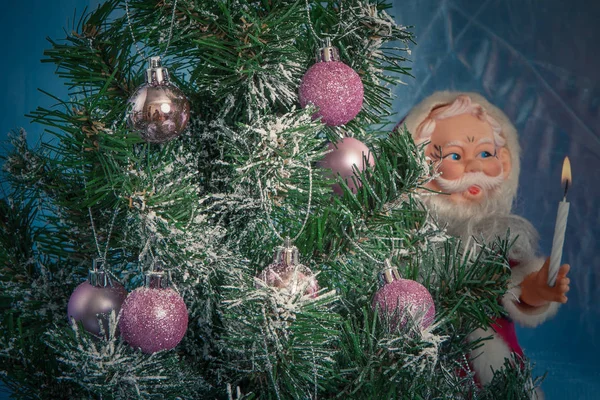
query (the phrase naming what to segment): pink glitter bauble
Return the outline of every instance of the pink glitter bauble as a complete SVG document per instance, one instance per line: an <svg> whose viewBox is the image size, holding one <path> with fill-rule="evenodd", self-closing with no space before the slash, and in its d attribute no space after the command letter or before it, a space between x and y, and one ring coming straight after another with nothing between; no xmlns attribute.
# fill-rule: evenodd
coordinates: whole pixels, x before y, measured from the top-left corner
<svg viewBox="0 0 600 400"><path fill-rule="evenodd" d="M295 294L304 287L304 294L315 298L319 289L317 280L310 269L300 264L295 265L275 264L271 264L259 274L258 278L270 286L289 290L290 294Z"/></svg>
<svg viewBox="0 0 600 400"><path fill-rule="evenodd" d="M334 176L340 175L354 194L361 185L357 177L355 182L353 169L356 165L359 171L364 171L367 167L365 160L365 156L370 167L374 166L375 162L373 156L368 147L357 139L346 137L336 143L331 143L327 146L330 151L319 164L322 168L330 169ZM334 184L332 188L335 194L342 195L343 191L339 184Z"/></svg>
<svg viewBox="0 0 600 400"><path fill-rule="evenodd" d="M139 348L145 353L153 353L174 348L182 339L185 334L188 324L188 314L186 305L180 295L171 289L141 287L130 293L122 307L119 326L123 339L134 348Z"/></svg>
<svg viewBox="0 0 600 400"><path fill-rule="evenodd" d="M405 279L399 279L386 284L377 291L373 300L373 308L377 307L381 317L390 319L390 328L395 330L398 325L398 320L401 315L405 315L399 325L403 327L407 321L407 316L403 313L408 313L415 318L421 317L420 325L423 329L429 327L433 322L435 318L435 308L432 296L426 288L416 281Z"/></svg>
<svg viewBox="0 0 600 400"><path fill-rule="evenodd" d="M312 104L319 110L313 116L313 118L321 117L321 121L327 125L332 126L344 125L355 117L362 108L364 93L364 89L359 75L351 68L342 62L338 61L329 61L325 62L318 62L310 67L305 74L299 87L299 98L300 104L303 108L308 104Z"/></svg>

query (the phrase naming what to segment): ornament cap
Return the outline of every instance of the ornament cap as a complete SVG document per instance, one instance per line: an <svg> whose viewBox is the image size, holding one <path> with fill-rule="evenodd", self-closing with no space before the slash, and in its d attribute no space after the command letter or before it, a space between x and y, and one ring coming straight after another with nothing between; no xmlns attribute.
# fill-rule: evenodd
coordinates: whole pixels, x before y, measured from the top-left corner
<svg viewBox="0 0 600 400"><path fill-rule="evenodd" d="M299 264L299 251L297 247L291 244L290 238L289 237L285 239L283 246L279 246L276 250L274 258L274 264L281 264L287 266L291 266Z"/></svg>
<svg viewBox="0 0 600 400"><path fill-rule="evenodd" d="M146 273L144 277L144 286L147 288L160 289L164 289L169 288L170 284L169 274L164 272L164 264L162 261L158 260L153 263L151 270Z"/></svg>
<svg viewBox="0 0 600 400"><path fill-rule="evenodd" d="M324 40L324 46L317 51L316 56L316 62L340 61L340 57L338 48L332 45L329 37Z"/></svg>
<svg viewBox="0 0 600 400"><path fill-rule="evenodd" d="M170 84L169 74L167 68L163 67L161 59L158 55L150 58L149 63L149 68L147 68L145 78L146 76L146 83L153 86L163 85Z"/></svg>
<svg viewBox="0 0 600 400"><path fill-rule="evenodd" d="M93 260L93 264L92 269L88 269L88 280L90 285L101 288L109 287L113 287L112 279L105 269L105 258L97 258Z"/></svg>
<svg viewBox="0 0 600 400"><path fill-rule="evenodd" d="M379 278L380 286L391 283L398 280L402 279L402 278L396 267L392 266L392 265L389 259L384 260L384 270L380 272L378 278Z"/></svg>

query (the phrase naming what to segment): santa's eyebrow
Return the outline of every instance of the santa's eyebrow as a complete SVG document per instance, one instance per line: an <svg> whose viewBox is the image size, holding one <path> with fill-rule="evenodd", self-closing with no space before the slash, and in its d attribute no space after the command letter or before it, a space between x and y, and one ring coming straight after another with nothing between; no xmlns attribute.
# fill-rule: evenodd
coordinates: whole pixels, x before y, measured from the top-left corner
<svg viewBox="0 0 600 400"><path fill-rule="evenodd" d="M485 144L489 143L490 144L494 144L494 141L490 138L481 138L477 143L477 145L481 144Z"/></svg>
<svg viewBox="0 0 600 400"><path fill-rule="evenodd" d="M464 147L466 143L460 140L454 140L456 141L451 141L445 144L444 147L456 146L463 147Z"/></svg>

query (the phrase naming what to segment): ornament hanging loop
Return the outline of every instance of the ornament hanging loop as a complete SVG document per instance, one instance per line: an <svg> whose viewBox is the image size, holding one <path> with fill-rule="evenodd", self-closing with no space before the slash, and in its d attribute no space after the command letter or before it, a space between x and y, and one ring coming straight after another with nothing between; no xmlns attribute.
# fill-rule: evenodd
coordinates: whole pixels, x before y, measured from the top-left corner
<svg viewBox="0 0 600 400"><path fill-rule="evenodd" d="M144 285L146 288L161 289L166 289L170 287L170 274L164 271L164 263L160 260L155 260L152 265L151 270L147 272L144 276Z"/></svg>
<svg viewBox="0 0 600 400"><path fill-rule="evenodd" d="M95 287L103 288L108 287L113 287L113 283L111 278L109 274L107 273L105 265L105 259L98 257L93 260L92 268L88 272L88 280L90 284Z"/></svg>
<svg viewBox="0 0 600 400"><path fill-rule="evenodd" d="M131 21L131 17L130 13L128 0L125 0L125 10L127 22L129 28L130 34L132 39L138 55L143 59L147 58L138 46L137 41L134 34L133 27ZM173 33L174 24L175 18L175 14L177 7L177 1L179 0L174 0L173 4L171 20L166 47L161 58L165 57L170 46Z"/></svg>
<svg viewBox="0 0 600 400"><path fill-rule="evenodd" d="M307 19L307 23L310 33L314 36L317 41L322 40L316 32L312 23L310 15L310 7L309 0L305 0L305 8ZM341 23L338 22L338 26L336 31L333 35L324 33L322 33L323 35L336 36L340 35L341 27ZM343 0L341 0L339 5L339 9L338 13L341 18L343 11ZM330 38L326 37L326 40Z"/></svg>
<svg viewBox="0 0 600 400"><path fill-rule="evenodd" d="M391 261L391 257L393 257L393 239L392 242L392 248L390 256L382 262L371 255L355 242L348 234L343 228L342 232L349 242L368 258L374 262L379 265L383 265L383 269L378 273L378 279L380 287L386 284L403 279L401 275L396 267L392 265Z"/></svg>
<svg viewBox="0 0 600 400"><path fill-rule="evenodd" d="M101 257L100 257L93 259L92 269L95 271L104 270L105 268L105 259Z"/></svg>
<svg viewBox="0 0 600 400"><path fill-rule="evenodd" d="M266 195L263 193L263 189L260 178L256 173L257 184L258 183L260 197L263 208L267 215L267 219L269 226L275 235L278 239L284 242L284 246L289 241L290 246L285 247L290 247L292 242L298 239L301 235L307 224L310 212L312 201L313 184L312 177L312 170L309 161L306 167L308 171L309 182L308 201L306 214L302 225L297 235L291 240L288 236L284 239L279 233L275 227L270 217L271 211L271 207L267 203Z"/></svg>
<svg viewBox="0 0 600 400"><path fill-rule="evenodd" d="M149 67L146 71L146 84L153 86L165 85L170 83L168 69L162 66L161 56L155 56L150 58Z"/></svg>
<svg viewBox="0 0 600 400"><path fill-rule="evenodd" d="M338 48L332 45L331 41L332 40L328 37L323 40L324 46L317 50L316 57L316 62L320 62L339 61L341 60Z"/></svg>
<svg viewBox="0 0 600 400"><path fill-rule="evenodd" d="M384 286L386 284L402 279L400 274L397 268L392 265L390 259L384 259L384 269L379 273L378 278L380 286Z"/></svg>
<svg viewBox="0 0 600 400"><path fill-rule="evenodd" d="M283 246L279 246L276 251L274 258L274 264L278 264L285 265L286 267L295 265L299 264L299 251L297 247L293 245L291 239L286 236Z"/></svg>

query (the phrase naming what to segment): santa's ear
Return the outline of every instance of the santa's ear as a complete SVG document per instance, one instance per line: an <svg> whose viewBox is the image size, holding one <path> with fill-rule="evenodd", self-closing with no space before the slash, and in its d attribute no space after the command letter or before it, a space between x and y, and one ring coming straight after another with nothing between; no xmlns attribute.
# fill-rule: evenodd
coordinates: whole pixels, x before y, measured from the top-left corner
<svg viewBox="0 0 600 400"><path fill-rule="evenodd" d="M505 147L503 147L498 150L498 157L502 165L503 169L503 173L504 179L507 179L511 171L512 166L511 161L511 156L509 150Z"/></svg>

